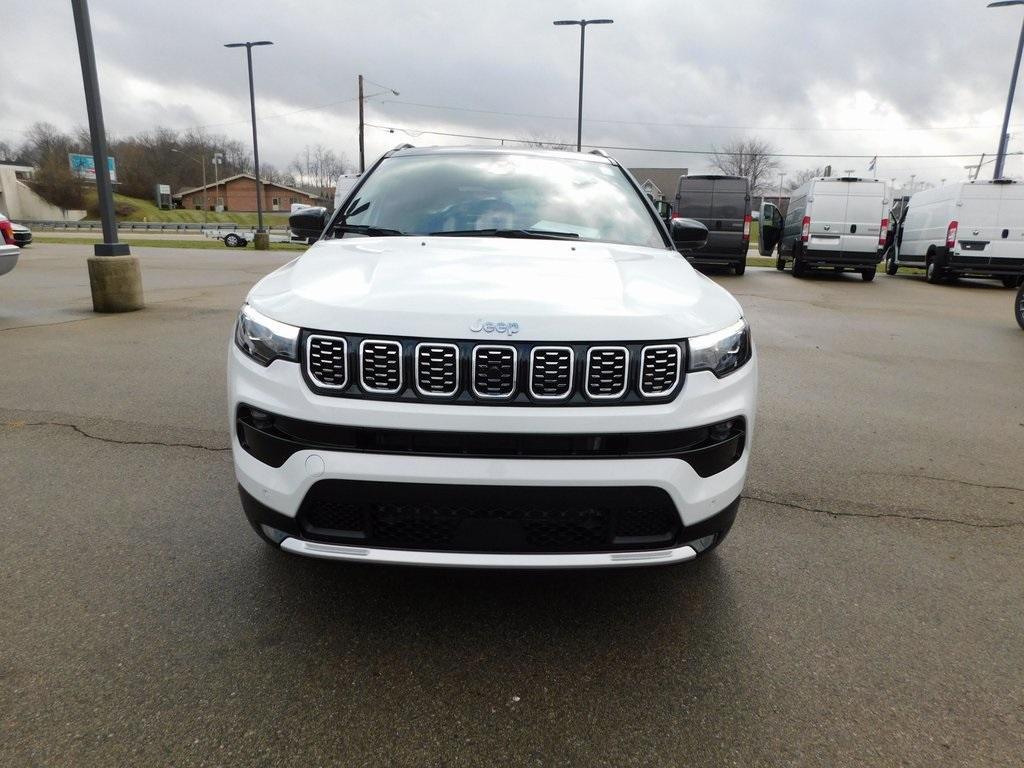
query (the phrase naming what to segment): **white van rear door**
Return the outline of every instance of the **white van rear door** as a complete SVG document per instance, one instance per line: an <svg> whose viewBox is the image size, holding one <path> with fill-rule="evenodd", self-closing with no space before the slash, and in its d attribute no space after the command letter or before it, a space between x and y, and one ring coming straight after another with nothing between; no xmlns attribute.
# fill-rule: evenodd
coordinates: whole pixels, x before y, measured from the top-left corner
<svg viewBox="0 0 1024 768"><path fill-rule="evenodd" d="M845 220L848 189L848 184L836 181L816 181L810 186L809 193L811 200L809 207L810 225L808 244L809 249L836 251L840 250L840 239Z"/></svg>
<svg viewBox="0 0 1024 768"><path fill-rule="evenodd" d="M1006 258L1019 259L1024 258L1024 185L1014 183L995 185L1001 192L998 208L997 220L986 255L996 258Z"/></svg>
<svg viewBox="0 0 1024 768"><path fill-rule="evenodd" d="M964 256L988 258L996 248L996 241L1001 239L1001 229L999 225L999 217L1000 197L1004 186L992 184L983 183L979 184L963 184L960 199L952 214L953 220L958 221L957 244L956 249ZM937 222L948 226L949 222Z"/></svg>
<svg viewBox="0 0 1024 768"><path fill-rule="evenodd" d="M846 253L872 253L878 250L881 220L884 216L885 194L884 184L872 182L846 182L848 192L844 226L841 238L841 252Z"/></svg>

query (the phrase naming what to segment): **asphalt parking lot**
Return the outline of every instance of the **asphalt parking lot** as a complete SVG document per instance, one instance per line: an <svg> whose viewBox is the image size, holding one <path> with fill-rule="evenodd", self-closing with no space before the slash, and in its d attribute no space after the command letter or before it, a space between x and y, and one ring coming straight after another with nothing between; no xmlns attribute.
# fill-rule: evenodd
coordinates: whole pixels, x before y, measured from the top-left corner
<svg viewBox="0 0 1024 768"><path fill-rule="evenodd" d="M228 452L224 357L233 318L250 284L294 254L140 248L148 307L143 313L97 317L90 310L84 246L36 245L0 283L0 759L3 765L674 765L1021 765L1024 756L1024 335L1012 320L1012 293L984 280L934 287L915 277L825 276L802 280L763 269L715 278L737 295L752 323L762 365L761 404L747 497L729 539L711 558L679 567L614 572L504 573L393 569L303 560L272 551L256 538L241 515Z"/></svg>

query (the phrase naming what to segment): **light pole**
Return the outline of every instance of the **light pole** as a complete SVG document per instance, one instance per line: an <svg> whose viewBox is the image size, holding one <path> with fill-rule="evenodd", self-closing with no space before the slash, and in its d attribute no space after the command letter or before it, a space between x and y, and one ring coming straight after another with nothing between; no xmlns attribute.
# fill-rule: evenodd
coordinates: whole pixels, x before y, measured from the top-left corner
<svg viewBox="0 0 1024 768"><path fill-rule="evenodd" d="M254 247L259 250L269 250L269 238L264 227L262 192L260 177L256 119L253 78L252 59L252 47L257 46L274 45L271 41L263 41L251 41L227 44L223 47L234 48L245 47L247 58L253 142L254 158L254 170L256 190L258 221L257 233L254 239Z"/></svg>
<svg viewBox="0 0 1024 768"><path fill-rule="evenodd" d="M220 200L219 189L219 167L223 162L223 154L219 152L214 152L210 162L214 166L215 182L215 212L221 212L220 204L218 201Z"/></svg>
<svg viewBox="0 0 1024 768"><path fill-rule="evenodd" d="M184 155L190 159L201 164L202 169L203 201L203 220L204 226L207 222L207 210L208 212L207 195L206 166L205 151L198 157L190 155L177 148L171 148L171 152Z"/></svg>
<svg viewBox="0 0 1024 768"><path fill-rule="evenodd" d="M783 193L783 181L785 177L785 173L780 172L779 177L780 175L779 194L779 206L781 206L781 201Z"/></svg>
<svg viewBox="0 0 1024 768"><path fill-rule="evenodd" d="M1024 19L1022 25L1013 68L1003 120L993 178L1000 179L1003 175L1009 137L1009 123L1012 105L1022 57L1024 50ZM988 4L988 8L1020 5L1024 5L1024 0L999 0Z"/></svg>
<svg viewBox="0 0 1024 768"><path fill-rule="evenodd" d="M144 305L141 272L138 258L131 256L128 244L119 244L108 163L108 155L99 89L97 70L87 0L72 0L72 8L75 24L82 72L95 171L98 203L102 220L103 242L94 245L94 254L87 262L94 312L121 312L142 309Z"/></svg>
<svg viewBox="0 0 1024 768"><path fill-rule="evenodd" d="M593 24L611 24L615 22L610 19L582 19L580 20L557 20L552 23L557 26L566 25L579 25L581 34L580 41L580 64L579 87L578 114L577 147L577 152L581 151L582 124L584 65L585 39L585 31L587 26Z"/></svg>

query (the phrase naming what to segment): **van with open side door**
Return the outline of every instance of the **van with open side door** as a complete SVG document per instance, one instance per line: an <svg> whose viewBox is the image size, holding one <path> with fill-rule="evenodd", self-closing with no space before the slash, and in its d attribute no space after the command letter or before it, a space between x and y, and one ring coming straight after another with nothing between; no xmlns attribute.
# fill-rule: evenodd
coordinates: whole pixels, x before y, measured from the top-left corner
<svg viewBox="0 0 1024 768"><path fill-rule="evenodd" d="M887 261L887 270L894 274L900 265L925 268L927 281L934 283L963 276L999 279L1007 288L1016 287L1024 270L1024 185L1009 179L960 182L920 191L910 197L905 215L896 236L896 247Z"/></svg>
<svg viewBox="0 0 1024 768"><path fill-rule="evenodd" d="M854 177L822 177L810 180L792 193L785 218L774 204L765 202L761 205L759 251L762 256L770 256L777 246L778 250L776 266L781 272L791 260L793 276L805 276L811 269L828 268L838 272L855 271L860 273L864 281L873 281L885 245L888 229L888 195L884 181Z"/></svg>
<svg viewBox="0 0 1024 768"><path fill-rule="evenodd" d="M708 229L708 239L703 248L683 253L687 260L696 265L729 266L740 276L745 271L751 224L750 185L747 177L716 174L700 174L680 177L675 202L674 218L685 218L697 220Z"/></svg>

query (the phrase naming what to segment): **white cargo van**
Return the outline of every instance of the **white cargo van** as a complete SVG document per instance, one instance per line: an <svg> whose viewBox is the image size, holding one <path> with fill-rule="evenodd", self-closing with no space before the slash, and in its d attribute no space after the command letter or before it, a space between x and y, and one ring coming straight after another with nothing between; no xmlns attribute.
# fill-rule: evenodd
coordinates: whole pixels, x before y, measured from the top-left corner
<svg viewBox="0 0 1024 768"><path fill-rule="evenodd" d="M789 260L793 262L793 276L803 276L811 269L824 267L839 271L858 271L866 282L873 279L884 247L888 227L887 214L889 202L885 183L878 180L853 177L823 177L810 180L792 193L787 212L784 218L777 206L766 202L761 204L759 250L762 256L769 256L778 245L777 268L782 271Z"/></svg>
<svg viewBox="0 0 1024 768"><path fill-rule="evenodd" d="M995 180L961 182L921 191L911 196L901 226L896 235L896 246L887 262L887 271L894 273L899 266L924 267L929 283L962 276L973 276L999 279L1008 287L1015 287L1024 271L1024 185L1008 179Z"/></svg>

